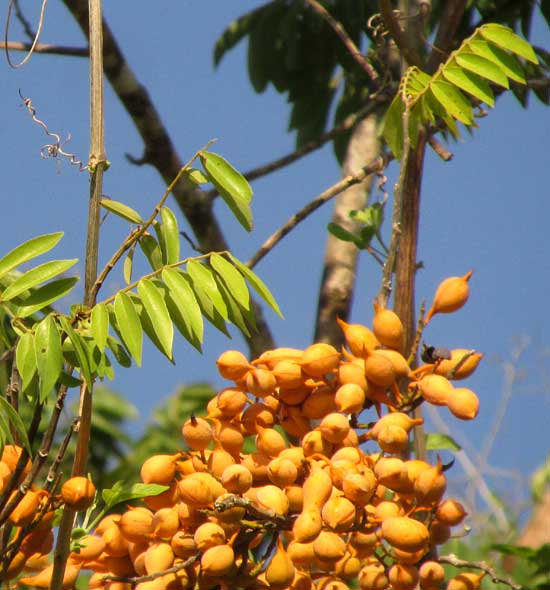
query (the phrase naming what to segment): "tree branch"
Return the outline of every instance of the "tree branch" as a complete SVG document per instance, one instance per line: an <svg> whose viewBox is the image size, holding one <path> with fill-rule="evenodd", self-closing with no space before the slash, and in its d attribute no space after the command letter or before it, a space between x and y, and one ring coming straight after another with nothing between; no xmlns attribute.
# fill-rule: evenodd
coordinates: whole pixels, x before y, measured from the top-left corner
<svg viewBox="0 0 550 590"><path fill-rule="evenodd" d="M474 562L460 559L453 554L451 554L444 556L440 556L437 560L441 563L446 563L458 568L466 568L477 569L484 572L491 577L491 579L494 584L504 584L515 590L522 590L522 586L507 578L506 579L499 577L493 568L483 561Z"/></svg>
<svg viewBox="0 0 550 590"><path fill-rule="evenodd" d="M410 44L406 35L395 16L390 0L379 0L379 6L381 15L386 27L401 53L410 66L422 67L422 60L417 50Z"/></svg>
<svg viewBox="0 0 550 590"><path fill-rule="evenodd" d="M351 185L359 183L370 174L372 174L383 166L383 159L378 157L375 161L365 166L358 172L343 179L322 193L291 217L284 225L268 238L255 254L250 258L246 264L249 268L253 268L266 255L291 231L302 221L326 202L343 191Z"/></svg>
<svg viewBox="0 0 550 590"><path fill-rule="evenodd" d="M38 43L34 46L33 53L54 54L67 56L84 57L88 57L89 53L89 49L86 47L76 47L55 45ZM10 41L8 42L0 42L0 49L11 51L30 51L32 47L31 43L18 42L14 41Z"/></svg>

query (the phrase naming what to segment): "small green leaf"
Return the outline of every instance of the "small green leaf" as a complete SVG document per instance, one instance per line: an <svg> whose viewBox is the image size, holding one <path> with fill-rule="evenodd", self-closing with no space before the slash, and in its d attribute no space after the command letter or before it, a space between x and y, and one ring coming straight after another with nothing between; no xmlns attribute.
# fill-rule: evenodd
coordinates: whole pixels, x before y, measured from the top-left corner
<svg viewBox="0 0 550 590"><path fill-rule="evenodd" d="M227 329L224 319L214 306L211 300L200 287L195 284L189 276L189 283L200 307L202 314L215 328L231 339L231 336ZM187 273L185 276L188 277Z"/></svg>
<svg viewBox="0 0 550 590"><path fill-rule="evenodd" d="M68 294L73 288L78 281L78 277L69 277L65 278L57 279L46 284L33 291L29 297L25 299L23 303L16 308L15 315L22 318L28 317L36 312L45 308L52 303Z"/></svg>
<svg viewBox="0 0 550 590"><path fill-rule="evenodd" d="M447 66L442 71L444 77L451 83L470 94L476 98L492 107L494 106L494 95L489 85L485 80L474 73L460 67L452 66Z"/></svg>
<svg viewBox="0 0 550 590"><path fill-rule="evenodd" d="M403 121L402 117L405 110L404 104L399 94L396 94L391 104L384 117L381 132L386 142L396 158L400 160L402 156L403 144Z"/></svg>
<svg viewBox="0 0 550 590"><path fill-rule="evenodd" d="M224 320L228 320L227 307L220 293L212 271L204 265L194 260L190 260L187 264L187 271L192 280L194 285L202 290L202 291L212 302L216 310L217 310Z"/></svg>
<svg viewBox="0 0 550 590"><path fill-rule="evenodd" d="M162 223L160 227L160 232L161 236L160 243L163 255L163 260L165 264L174 264L179 261L180 251L180 240L178 224L175 214L167 207L163 207L160 211Z"/></svg>
<svg viewBox="0 0 550 590"><path fill-rule="evenodd" d="M25 391L31 382L37 370L36 356L34 346L34 338L32 333L26 331L19 339L16 349L16 366L22 380L22 391Z"/></svg>
<svg viewBox="0 0 550 590"><path fill-rule="evenodd" d="M8 272L23 263L49 251L58 243L64 234L60 231L55 233L42 235L31 239L18 246L3 257L0 261L0 278Z"/></svg>
<svg viewBox="0 0 550 590"><path fill-rule="evenodd" d="M107 210L122 218L131 223L138 224L138 225L144 223L139 213L127 205L118 201L111 199L101 199L101 206Z"/></svg>
<svg viewBox="0 0 550 590"><path fill-rule="evenodd" d="M107 341L109 326L109 314L108 305L101 303L94 305L91 314L91 331L97 346L100 351L104 351Z"/></svg>
<svg viewBox="0 0 550 590"><path fill-rule="evenodd" d="M328 231L333 235L340 240L353 243L359 248L360 246L360 240L358 240L357 236L353 234L341 226L335 223L330 222L327 227Z"/></svg>
<svg viewBox="0 0 550 590"><path fill-rule="evenodd" d="M457 451L462 450L460 446L451 436L441 433L426 433L425 437L426 445L426 449L431 451L436 450L444 450Z"/></svg>
<svg viewBox="0 0 550 590"><path fill-rule="evenodd" d="M0 396L0 414L3 414L8 420L14 428L19 437L19 441L31 456L32 453L25 426L20 416L17 412L5 398ZM13 440L11 436L10 430L8 427L7 432L8 440Z"/></svg>
<svg viewBox="0 0 550 590"><path fill-rule="evenodd" d="M125 292L120 292L115 296L114 307L114 311L117 322L117 326L123 341L129 352L135 360L137 365L141 367L142 349L142 328L138 314L130 297Z"/></svg>
<svg viewBox="0 0 550 590"><path fill-rule="evenodd" d="M204 169L210 181L218 191L239 222L247 231L251 231L253 225L250 204L252 196L252 190L247 180L222 157L217 154L210 152L202 152L200 157Z"/></svg>
<svg viewBox="0 0 550 590"><path fill-rule="evenodd" d="M201 343L203 339L203 323L201 310L191 286L191 281L185 276L183 272L175 269L165 268L162 272L162 278L168 289L168 296L178 309L188 332L193 335ZM179 330L178 324L172 314L170 314Z"/></svg>
<svg viewBox="0 0 550 590"><path fill-rule="evenodd" d="M42 402L47 398L59 377L62 370L63 358L61 343L61 337L56 324L52 316L48 315L36 326L34 340L34 344L40 387L40 401Z"/></svg>
<svg viewBox="0 0 550 590"><path fill-rule="evenodd" d="M231 254L228 254L234 263L239 270L261 298L282 318L284 318L275 299L263 281L250 269Z"/></svg>
<svg viewBox="0 0 550 590"><path fill-rule="evenodd" d="M61 326L69 338L73 346L78 363L76 366L80 369L81 374L87 384L88 390L91 390L93 386L93 381L89 358L89 353L84 339L74 330L66 316L60 315L58 319Z"/></svg>
<svg viewBox="0 0 550 590"><path fill-rule="evenodd" d="M160 494L169 489L169 486L154 484L137 483L128 488L125 488L123 482L119 481L110 489L106 489L102 490L102 498L106 504L105 509L109 509L121 503L150 496L155 496Z"/></svg>
<svg viewBox="0 0 550 590"><path fill-rule="evenodd" d="M512 52L535 64L538 64L538 60L532 46L526 41L518 36L509 28L499 24L490 23L482 26L479 31L483 37L489 41L504 49Z"/></svg>
<svg viewBox="0 0 550 590"><path fill-rule="evenodd" d="M163 266L162 251L156 239L150 234L146 233L139 238L139 245L149 262L153 270L157 270Z"/></svg>
<svg viewBox="0 0 550 590"><path fill-rule="evenodd" d="M525 73L522 65L515 56L510 54L493 44L481 39L475 39L467 43L467 48L472 52L488 60L493 62L503 71L506 76L512 80L522 84L526 84Z"/></svg>
<svg viewBox="0 0 550 590"><path fill-rule="evenodd" d="M129 355L128 355L124 346L114 338L108 335L107 340L107 345L112 352L116 360L122 367L129 368L131 365L131 359Z"/></svg>
<svg viewBox="0 0 550 590"><path fill-rule="evenodd" d="M208 178L201 170L193 168L187 169L186 175L189 180L196 185L208 184L210 181Z"/></svg>
<svg viewBox="0 0 550 590"><path fill-rule="evenodd" d="M241 332L245 337L250 338L250 331L245 318L244 313L251 314L239 306L238 302L234 298L221 279L218 276L217 281L219 284L219 288L228 310L229 321L233 323Z"/></svg>
<svg viewBox="0 0 550 590"><path fill-rule="evenodd" d="M447 113L453 117L466 125L471 125L473 122L473 114L471 105L461 92L457 90L454 86L446 82L439 80L434 80L430 86L431 91L433 95L441 104Z"/></svg>
<svg viewBox="0 0 550 590"><path fill-rule="evenodd" d="M71 259L69 260L54 260L37 266L27 271L10 284L1 295L2 300L7 301L30 289L34 288L40 284L45 282L62 273L75 264L79 259Z"/></svg>
<svg viewBox="0 0 550 590"><path fill-rule="evenodd" d="M500 67L491 61L474 53L463 51L454 56L458 65L505 88L509 88L509 84L508 79Z"/></svg>
<svg viewBox="0 0 550 590"><path fill-rule="evenodd" d="M236 269L234 265L229 262L221 255L214 253L210 257L210 266L216 271L223 281L228 289L231 295L238 303L242 307L247 310L250 310L250 294L245 281L241 273Z"/></svg>
<svg viewBox="0 0 550 590"><path fill-rule="evenodd" d="M165 302L162 293L151 280L143 279L138 284L137 291L142 303L149 318L153 329L161 346L161 351L172 361L173 329L173 325Z"/></svg>
<svg viewBox="0 0 550 590"><path fill-rule="evenodd" d="M133 260L135 249L131 248L124 260L123 267L123 277L126 285L128 285L132 282Z"/></svg>

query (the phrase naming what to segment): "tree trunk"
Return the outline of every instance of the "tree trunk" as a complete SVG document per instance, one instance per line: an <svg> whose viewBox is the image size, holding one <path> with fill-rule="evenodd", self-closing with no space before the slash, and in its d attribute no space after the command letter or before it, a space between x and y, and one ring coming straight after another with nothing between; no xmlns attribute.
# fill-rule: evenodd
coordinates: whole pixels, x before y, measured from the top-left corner
<svg viewBox="0 0 550 590"><path fill-rule="evenodd" d="M353 243L343 241L330 234L327 239L323 271L319 295L314 340L318 342L327 342L339 348L344 341L342 332L336 321L337 316L346 321L349 317L353 296L359 251ZM359 123L353 131L343 166L343 176L354 173L367 163L380 155L380 144L377 134L378 119L377 115L371 115ZM347 189L336 199L332 218L332 222L337 224L352 232L357 232L359 225L348 216L350 210L364 209L368 201L368 194L371 188L373 176L371 175L362 182Z"/></svg>

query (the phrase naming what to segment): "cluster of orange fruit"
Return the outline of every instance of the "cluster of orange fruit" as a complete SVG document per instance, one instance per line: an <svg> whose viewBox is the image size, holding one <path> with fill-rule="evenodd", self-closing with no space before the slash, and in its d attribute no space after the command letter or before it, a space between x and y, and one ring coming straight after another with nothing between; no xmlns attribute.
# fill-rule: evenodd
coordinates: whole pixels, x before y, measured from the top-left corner
<svg viewBox="0 0 550 590"><path fill-rule="evenodd" d="M372 328L340 322L348 349L340 351L321 342L302 350L284 348L268 351L251 361L238 351L225 351L216 362L221 375L234 383L209 400L206 417L191 417L181 428L188 451L150 457L140 469L143 482L169 486L162 494L145 498L145 505L107 516L92 533L79 540L80 549L71 553L65 587L70 589L80 568L93 571L88 588L111 590L272 588L278 590L345 590L358 585L361 590L439 590L476 590L484 575L466 571L446 581L435 548L449 539L452 527L461 524L467 513L458 499L443 499L447 480L440 460L434 466L423 460L407 458L410 433L423 420L411 418L406 411L423 401L446 406L460 419L471 419L477 414L479 402L473 391L451 384L473 373L482 355L458 349L412 371L402 352L403 327L396 313L376 305ZM441 282L426 318L458 310L467 300L469 274ZM20 581L35 588L47 588L52 571L47 568ZM360 423L369 407L377 408L370 422Z"/></svg>

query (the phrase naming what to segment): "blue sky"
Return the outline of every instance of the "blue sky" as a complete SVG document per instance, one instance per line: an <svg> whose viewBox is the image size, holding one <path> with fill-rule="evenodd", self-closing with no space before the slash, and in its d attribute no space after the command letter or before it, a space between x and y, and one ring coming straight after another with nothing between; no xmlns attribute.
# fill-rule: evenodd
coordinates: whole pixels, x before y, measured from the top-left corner
<svg viewBox="0 0 550 590"><path fill-rule="evenodd" d="M516 386L501 423L489 461L494 466L530 474L550 453L545 419L550 410L548 369L550 262L548 254L550 111L532 97L528 110L522 109L511 94L502 97L472 136L465 132L461 141L450 146L455 156L448 164L428 154L422 194L422 217L419 258L425 265L418 275L418 299L430 299L438 283L447 276L462 274L473 267L470 302L459 313L434 319L425 336L428 341L451 347L472 347L486 354L480 369L467 383L481 398L481 414L474 423L461 423L441 412L457 436L475 458L498 412L503 384L502 362L510 358L516 338L526 336L530 342L519 362L524 378ZM105 15L138 79L146 85L184 161L214 136L218 139L215 149L243 171L293 150L294 137L286 132L288 112L285 98L271 89L257 96L248 84L244 43L225 58L217 71L212 70L212 50L215 40L232 18L261 3L259 1L156 3L155 8L136 2L131 11L117 3L106 4ZM84 59L35 55L24 69L13 71L4 63L0 80L5 109L0 134L3 147L3 194L4 216L0 238L0 253L35 235L64 229L65 236L55 256L82 258L84 248L88 177L68 165L40 159L39 150L46 138L21 105L18 90L31 97L39 115L56 132L73 135L68 147L86 161L88 149L88 69ZM326 229L331 210L330 204L306 220L255 268L274 293L286 318L283 322L270 312L266 312L279 346L305 347L311 342ZM339 169L328 146L287 169L253 183L255 230L246 234L219 202L215 207L234 253L245 261L267 237L305 203L339 179ZM223 387L213 362L225 348L246 349L237 333L231 342L208 328L202 357L179 337L175 349L176 365L172 366L151 346L145 345L143 369L119 370L112 388L125 393L140 410L140 420L132 429L138 433L153 407L183 384L203 379ZM123 154L141 155L142 144L130 120L107 85L106 94L106 143L111 167L105 179L105 193L147 214L162 194L164 186L153 168L129 166ZM380 280L379 268L366 255L362 258L352 320L368 324L372 316L372 301ZM51 2L47 11L42 42L83 45L83 37L63 7ZM126 226L110 218L102 230L102 254L104 261L125 235ZM493 483L513 499L526 495L512 480L492 479ZM548 32L538 21L534 39L543 44ZM106 286L105 297L117 289L121 279L113 276ZM393 164L388 170L390 190L397 170Z"/></svg>

